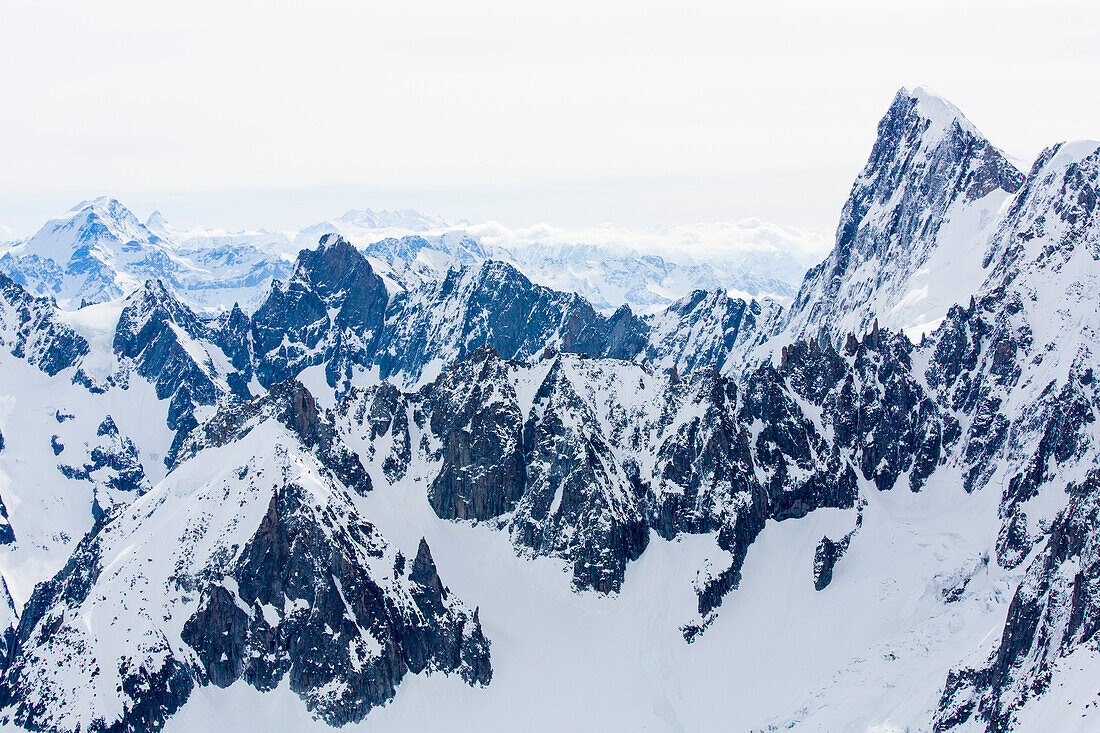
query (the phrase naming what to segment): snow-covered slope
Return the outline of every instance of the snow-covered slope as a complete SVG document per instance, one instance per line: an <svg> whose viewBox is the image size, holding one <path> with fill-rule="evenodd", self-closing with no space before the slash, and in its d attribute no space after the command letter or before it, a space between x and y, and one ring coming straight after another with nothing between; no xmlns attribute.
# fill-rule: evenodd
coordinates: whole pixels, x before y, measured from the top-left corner
<svg viewBox="0 0 1100 733"><path fill-rule="evenodd" d="M648 342L642 359L652 367L668 371L686 371L702 365L714 365L724 374L739 374L750 366L755 352L773 336L782 310L776 302L768 299L760 302L732 297L725 290L696 291L670 305L664 312L645 318L649 327Z"/></svg>

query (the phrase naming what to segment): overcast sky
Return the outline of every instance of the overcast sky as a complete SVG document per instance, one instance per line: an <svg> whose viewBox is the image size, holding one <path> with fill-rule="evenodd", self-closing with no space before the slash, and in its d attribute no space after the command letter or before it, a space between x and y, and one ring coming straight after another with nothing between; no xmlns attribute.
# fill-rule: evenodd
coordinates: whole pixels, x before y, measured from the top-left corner
<svg viewBox="0 0 1100 733"><path fill-rule="evenodd" d="M780 2L602 1L579 2L364 0L344 2L18 2L0 0L0 219L19 234L88 195L116 194L143 216L156 205L179 223L290 228L356 208L410 207L473 220L495 219L510 225L728 221L755 216L782 224L831 232L853 177L866 159L877 122L899 86L928 85L956 103L993 142L1028 163L1043 146L1065 138L1100 137L1100 10L1096 2Z"/></svg>

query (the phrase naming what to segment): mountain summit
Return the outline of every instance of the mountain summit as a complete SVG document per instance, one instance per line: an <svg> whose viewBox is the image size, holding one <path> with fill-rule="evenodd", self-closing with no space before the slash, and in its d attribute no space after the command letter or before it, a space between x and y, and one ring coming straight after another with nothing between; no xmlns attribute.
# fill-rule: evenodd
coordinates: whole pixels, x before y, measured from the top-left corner
<svg viewBox="0 0 1100 733"><path fill-rule="evenodd" d="M952 304L965 302L985 278L981 267L989 228L1002 204L1021 187L1024 177L954 105L921 86L912 91L902 88L878 125L878 135L866 165L854 183L837 228L835 245L827 259L808 273L785 321L785 333L790 339L809 335L837 339L849 332L866 333L876 318L881 326L905 330L919 337L920 332L933 330Z"/></svg>

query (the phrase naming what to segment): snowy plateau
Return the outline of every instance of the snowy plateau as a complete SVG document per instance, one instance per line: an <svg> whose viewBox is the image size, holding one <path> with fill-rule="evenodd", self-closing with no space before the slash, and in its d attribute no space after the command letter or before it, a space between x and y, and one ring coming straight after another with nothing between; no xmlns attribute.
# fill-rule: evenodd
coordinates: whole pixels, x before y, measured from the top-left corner
<svg viewBox="0 0 1100 733"><path fill-rule="evenodd" d="M844 205L831 250L811 234L760 223L569 231L454 222L409 211L358 211L289 233L175 227L157 212L143 221L111 197L86 201L0 253L0 729L63 732L236 730L1085 731L1100 728L1100 142L1054 143L1022 171L949 102L919 87L899 90L878 125L876 142Z"/></svg>

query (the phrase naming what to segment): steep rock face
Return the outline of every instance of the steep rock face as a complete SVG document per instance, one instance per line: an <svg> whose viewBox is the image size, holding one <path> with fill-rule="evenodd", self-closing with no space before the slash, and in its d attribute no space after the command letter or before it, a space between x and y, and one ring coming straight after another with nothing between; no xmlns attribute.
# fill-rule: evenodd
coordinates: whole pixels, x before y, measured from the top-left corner
<svg viewBox="0 0 1100 733"><path fill-rule="evenodd" d="M830 342L806 341L796 343L782 350L781 371L798 394L822 409L821 420L830 427L836 447L849 452L857 462L863 476L874 483L879 490L891 490L904 474L909 488L917 492L934 471L947 460L949 450L959 438L960 428L952 412L939 407L936 393L928 391L913 373L914 347L904 335L878 329L876 325L862 340L850 335L840 352Z"/></svg>
<svg viewBox="0 0 1100 733"><path fill-rule="evenodd" d="M80 321L0 275L2 343L49 375L79 366L74 380L105 400L119 396L132 369L171 402L168 419L178 430L167 488L121 507L149 489L141 470L142 436L81 414L84 435L64 431L62 410L37 440L49 470L95 483L97 524L64 571L37 594L18 629L14 602L4 646L13 661L1 695L10 720L66 730L116 719L133 729L155 728L198 685L245 681L267 691L284 678L320 717L334 723L353 721L390 696L407 671L451 670L482 684L490 672L476 616L456 609L423 543L414 561L381 550L355 507L370 478L412 482L440 518L485 521L508 532L519 553L559 558L579 588L614 593L652 535L712 534L719 550L697 574L698 617L682 630L694 639L739 581L748 550L769 521L800 517L821 508L862 506L860 494L891 504L937 499L957 488L959 504L991 494L997 519L967 535L967 572L933 577L920 606L971 603L977 572L1012 583L1026 572L995 650L949 674L936 724L1011 728L1016 714L1056 684L1066 659L1094 643L1093 556L1100 404L1096 381L1100 292L1097 143L1069 143L1046 150L998 217L984 218L1015 184L1013 170L950 107L917 93L899 96L845 214L834 255L808 282L807 301L796 309L816 337L790 343L775 310L718 292L692 294L662 317L639 319L625 306L607 319L578 298L535 286L507 264L480 261L413 292L336 238L301 256L293 282L278 286L252 320L239 308L207 322L152 282L129 298L113 335L118 363L102 382L87 376L89 341L65 324ZM871 317L898 320L924 269L955 275L940 259L964 234L986 283L948 310L941 326L918 344ZM814 554L812 585L825 590L838 563L859 560L853 532L829 530ZM298 382L275 379L320 365L342 401L327 415ZM151 518L168 522L172 558L151 552L126 561L127 548L153 546L137 535ZM117 617L135 642L99 638ZM170 610L140 605L168 586ZM362 388L382 375L424 387L405 393L390 381ZM187 473L216 454L226 460L216 471ZM209 513L240 509L248 519L214 519ZM270 390L248 403L254 377ZM12 544L11 525L0 522L0 544ZM172 523L173 510L187 516L187 531ZM664 373L606 355L644 360ZM120 712L96 706L119 697Z"/></svg>
<svg viewBox="0 0 1100 733"><path fill-rule="evenodd" d="M749 508L763 514L758 505L767 501L758 490L754 493L756 476L749 436L737 418L738 392L732 381L719 378L713 368L699 370L669 385L668 432L657 451L656 462L660 467L655 476L655 496L651 512L651 523L661 536L671 538L683 532L698 533L714 531L736 519L736 514L743 509L738 497L749 497ZM696 405L696 414L679 414Z"/></svg>
<svg viewBox="0 0 1100 733"><path fill-rule="evenodd" d="M1093 471L1084 482L1070 487L1070 503L1053 524L1045 546L1030 564L1012 600L999 642L985 664L976 668L958 668L949 674L935 722L935 730L948 730L976 718L990 731L1002 732L1013 728L1015 712L1032 698L1042 695L1049 687L1060 660L1086 644L1095 644L1096 633L1100 626L1100 514L1100 475Z"/></svg>
<svg viewBox="0 0 1100 733"><path fill-rule="evenodd" d="M358 515L349 489L323 459L346 451L307 446L306 440L322 440L324 431L306 394L288 385L283 396L250 402L246 420L223 416L217 427L194 435L224 437L224 444L208 443L184 461L140 501L104 514L59 574L37 588L22 614L0 689L1 718L32 730L158 730L198 685L227 685L239 677L263 691L286 679L312 712L333 725L361 719L370 708L389 699L405 673L428 671L455 673L473 684L487 684L491 675L487 645L476 616L443 587L425 544L409 562Z"/></svg>
<svg viewBox="0 0 1100 733"><path fill-rule="evenodd" d="M58 318L56 305L48 298L31 296L24 288L7 276L0 272L0 345L9 350L14 356L26 359L51 377L65 369L77 365L90 349L86 340L75 332Z"/></svg>
<svg viewBox="0 0 1100 733"><path fill-rule="evenodd" d="M357 434L362 438L357 447L362 458L370 462L380 462L384 477L393 483L406 477L413 454L412 434L411 427L417 425L422 428L426 420L423 412L391 383L383 383L369 388L352 387L337 406L335 420L336 426L346 440L353 438L348 426L355 426Z"/></svg>
<svg viewBox="0 0 1100 733"><path fill-rule="evenodd" d="M456 364L439 378L428 391L431 402L431 428L443 443L442 467L429 489L429 501L437 514L442 518L488 520L514 510L526 486L526 463L524 459L523 422L514 388L507 378L507 367L490 347L482 347L468 359Z"/></svg>
<svg viewBox="0 0 1100 733"><path fill-rule="evenodd" d="M219 347L228 358L232 369L226 375L227 384L234 395L242 399L248 399L253 396L249 385L254 375L250 320L238 304L234 303L233 308L220 316L211 326L213 343Z"/></svg>
<svg viewBox="0 0 1100 733"><path fill-rule="evenodd" d="M188 308L176 300L160 282L149 281L129 298L116 327L113 345L117 355L134 363L137 373L154 384L159 399L170 399L167 421L172 430L185 430L197 424L195 408L200 405L214 405L220 396L228 392L224 373L229 370L224 354L216 353L211 329ZM223 371L218 369L218 361L223 365Z"/></svg>
<svg viewBox="0 0 1100 733"><path fill-rule="evenodd" d="M996 560L1005 567L1016 567L1040 547L1015 595L1000 641L984 665L959 667L950 673L935 724L941 731L974 719L996 731L1011 729L1020 707L1047 691L1062 659L1093 638L1095 605L1092 598L1095 508L1098 492L1096 475L1100 397L1097 393L1097 300L1100 296L1100 219L1096 193L1100 170L1100 144L1080 142L1055 146L1041 154L998 229L988 254L991 277L967 310L958 309L929 369L945 372L951 402L973 411L961 459L972 487L997 483L1002 487L1000 506L1001 529L996 544Z"/></svg>
<svg viewBox="0 0 1100 733"><path fill-rule="evenodd" d="M375 350L384 322L389 297L382 279L374 272L368 260L343 239L334 234L322 238L317 249L301 251L293 276L287 284L276 283L267 299L254 315L252 321L252 336L257 359L256 373L262 384L268 385L295 375L309 365L324 363L331 386L356 363L365 365Z"/></svg>
<svg viewBox="0 0 1100 733"><path fill-rule="evenodd" d="M1100 171L1100 147L1095 143L1069 143L1043 152L998 227L988 253L989 278L967 308L953 308L935 342L926 372L928 383L942 394L941 400L958 414L964 429L958 456L968 491L1001 480L1004 490L1001 506L1003 525L997 548L998 559L1006 566L1016 566L1043 534L1042 526L1053 519L1049 503L1033 507L1035 499L1061 491L1049 462L1083 465L1096 447L1094 370L1100 366L1095 356L1100 340L1095 327L1100 286L1100 216L1097 212L1096 181Z"/></svg>
<svg viewBox="0 0 1100 733"><path fill-rule="evenodd" d="M838 541L824 535L815 550L813 569L814 589L821 592L831 584L836 564L847 551L853 537L862 524L862 505L854 529L844 535Z"/></svg>
<svg viewBox="0 0 1100 733"><path fill-rule="evenodd" d="M259 528L224 579L207 585L200 595L197 611L183 625L181 639L195 650L210 683L225 687L242 678L260 690L272 690L287 675L291 689L302 697L307 707L332 726L362 719L370 709L391 699L405 674L429 671L456 672L470 683L488 684L491 677L487 643L477 622L443 588L426 542L421 541L417 556L411 563L385 546L371 526L346 511L334 517L335 532L309 519L311 494L292 484L274 495Z"/></svg>
<svg viewBox="0 0 1100 733"><path fill-rule="evenodd" d="M510 528L514 543L535 553L559 556L571 561L575 584L602 592L619 590L627 562L639 557L648 539L640 498L600 428L599 420L573 387L560 358L556 358L534 396L523 436L527 483Z"/></svg>
<svg viewBox="0 0 1100 733"><path fill-rule="evenodd" d="M1044 150L1036 160L1021 189L1001 221L985 258L985 266L992 266L994 278L1007 284L1031 277L1041 271L1056 277L1078 257L1096 259L1100 256L1100 215L1098 211L1098 175L1100 171L1100 142L1080 140L1058 144Z"/></svg>
<svg viewBox="0 0 1100 733"><path fill-rule="evenodd" d="M981 268L984 238L1002 202L1020 187L1024 177L951 104L920 87L912 91L902 89L879 124L878 135L867 164L855 182L837 228L836 245L826 260L808 273L784 323L790 341L805 335L835 340L850 332L866 333L876 317L885 328L932 330L951 305L973 294L984 278ZM953 275L946 280L935 274L951 266Z"/></svg>

